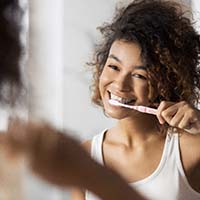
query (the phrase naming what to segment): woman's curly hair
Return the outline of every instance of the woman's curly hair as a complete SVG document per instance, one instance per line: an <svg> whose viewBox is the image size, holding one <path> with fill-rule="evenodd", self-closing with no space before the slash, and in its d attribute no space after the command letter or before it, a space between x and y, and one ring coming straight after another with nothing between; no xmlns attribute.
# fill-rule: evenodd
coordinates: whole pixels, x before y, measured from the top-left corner
<svg viewBox="0 0 200 200"><path fill-rule="evenodd" d="M94 80L92 87L93 94L92 101L98 105L102 105L102 103L98 87L99 79L108 56L110 48L114 41L118 40L122 40L139 44L142 50L142 58L147 65L147 69L150 85L158 95L153 101L158 103L163 100L177 102L182 101L186 101L195 107L199 100L200 76L199 56L200 52L200 36L195 30L192 23L189 18L185 17L185 14L182 10L181 5L171 1L149 0L135 0L125 8L119 9L111 24L104 24L100 29L103 36L103 41L97 48L94 55L94 59L92 63L89 63L93 66L94 72L93 76Z"/></svg>
<svg viewBox="0 0 200 200"><path fill-rule="evenodd" d="M19 6L19 0L1 0L0 3L0 103L10 103L15 101L17 96L19 95L19 91L21 91L22 85L20 69L20 60L22 52L22 48L20 38L20 29L21 31L20 22L22 12Z"/></svg>

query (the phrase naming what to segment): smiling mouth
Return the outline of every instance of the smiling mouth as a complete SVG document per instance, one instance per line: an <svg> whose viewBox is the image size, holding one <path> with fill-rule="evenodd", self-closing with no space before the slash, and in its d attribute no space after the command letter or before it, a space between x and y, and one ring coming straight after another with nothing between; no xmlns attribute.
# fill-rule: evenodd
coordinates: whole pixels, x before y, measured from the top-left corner
<svg viewBox="0 0 200 200"><path fill-rule="evenodd" d="M112 100L118 101L120 103L125 104L129 104L130 105L136 102L136 99L131 97L132 98L128 98L120 97L111 93L110 91L109 93L109 98Z"/></svg>

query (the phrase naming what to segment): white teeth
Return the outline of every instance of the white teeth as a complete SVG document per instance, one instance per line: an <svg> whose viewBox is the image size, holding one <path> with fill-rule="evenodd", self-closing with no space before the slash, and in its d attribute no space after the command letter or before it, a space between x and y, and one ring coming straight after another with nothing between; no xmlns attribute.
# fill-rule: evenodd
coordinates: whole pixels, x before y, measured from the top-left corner
<svg viewBox="0 0 200 200"><path fill-rule="evenodd" d="M132 101L134 99L132 98L123 98L115 95L111 93L110 92L110 96L112 100L116 100L121 103L126 104Z"/></svg>
<svg viewBox="0 0 200 200"><path fill-rule="evenodd" d="M111 93L110 92L111 96L111 99L119 101L122 101L122 98L115 95Z"/></svg>

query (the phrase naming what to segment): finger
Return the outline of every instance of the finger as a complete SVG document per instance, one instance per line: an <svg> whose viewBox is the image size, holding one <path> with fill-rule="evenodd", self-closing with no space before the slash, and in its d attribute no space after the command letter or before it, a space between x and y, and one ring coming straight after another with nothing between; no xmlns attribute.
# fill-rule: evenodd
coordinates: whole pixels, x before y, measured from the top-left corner
<svg viewBox="0 0 200 200"><path fill-rule="evenodd" d="M157 117L159 121L160 124L164 124L165 122L164 117L163 119L161 112L162 114L163 109L164 111L167 106L165 101L162 101L158 107L157 110Z"/></svg>
<svg viewBox="0 0 200 200"><path fill-rule="evenodd" d="M169 107L173 105L173 103L172 102L162 101L159 106L157 110L157 117L160 123L160 124L164 124L166 121L164 117L166 115L168 114L166 113L165 112L163 117L163 112Z"/></svg>
<svg viewBox="0 0 200 200"><path fill-rule="evenodd" d="M176 109L176 112L171 112L170 111L169 116L166 117L166 120L169 125L173 127L179 127L179 125L182 120L184 116L184 112L183 114L182 110L180 110Z"/></svg>
<svg viewBox="0 0 200 200"><path fill-rule="evenodd" d="M167 122L170 126L171 124L171 122L173 118L176 119L173 117L175 117L177 110L172 111L174 112L168 112L167 110L163 110L165 111L162 111L161 116L162 114L162 117L166 123Z"/></svg>
<svg viewBox="0 0 200 200"><path fill-rule="evenodd" d="M185 115L179 124L178 127L182 129L187 129L188 130L192 128L192 124L190 120L190 117L186 115Z"/></svg>
<svg viewBox="0 0 200 200"><path fill-rule="evenodd" d="M165 110L161 112L161 114L163 118L169 125L173 126L177 126L178 124L185 114L186 110L189 107L185 106L188 105L184 102L175 103L171 102L167 102L168 106Z"/></svg>
<svg viewBox="0 0 200 200"><path fill-rule="evenodd" d="M186 113L185 114L179 125L179 128L183 129L187 129L188 130L192 128L194 125L195 127L195 124L199 122L199 120L197 116L195 114L194 110L191 111Z"/></svg>

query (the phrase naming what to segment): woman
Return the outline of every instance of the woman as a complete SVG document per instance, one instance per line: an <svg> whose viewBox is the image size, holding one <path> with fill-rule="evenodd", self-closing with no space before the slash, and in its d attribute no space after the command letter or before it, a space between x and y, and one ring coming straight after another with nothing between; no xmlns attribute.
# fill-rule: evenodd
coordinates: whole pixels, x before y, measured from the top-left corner
<svg viewBox="0 0 200 200"><path fill-rule="evenodd" d="M187 199L196 200L200 198L200 111L196 108L199 101L200 75L199 63L200 41L198 33L194 30L192 22L185 17L180 5L170 1L148 0L135 0L126 7L119 10L112 22L100 28L104 38L95 55L95 60L92 64L95 69L94 76L93 101L102 107L106 115L117 120L116 126L104 131L85 143L85 147L98 162L116 171L135 189L145 198L155 200L168 200ZM93 200L99 199L86 190L86 197L83 190L75 190L72 196L74 200ZM127 108L127 106L143 106L157 109L154 115Z"/></svg>

